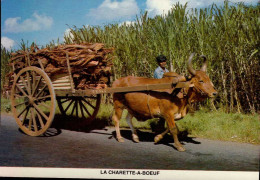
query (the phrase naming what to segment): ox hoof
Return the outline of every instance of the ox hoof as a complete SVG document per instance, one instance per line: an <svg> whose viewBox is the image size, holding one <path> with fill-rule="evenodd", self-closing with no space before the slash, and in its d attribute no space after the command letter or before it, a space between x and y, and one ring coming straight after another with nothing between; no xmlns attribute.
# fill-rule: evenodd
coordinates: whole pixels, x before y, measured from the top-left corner
<svg viewBox="0 0 260 180"><path fill-rule="evenodd" d="M133 141L137 143L141 142L139 141L139 137L137 135L133 134L132 137Z"/></svg>
<svg viewBox="0 0 260 180"><path fill-rule="evenodd" d="M183 147L181 146L177 146L175 144L174 146L179 152L183 152L187 150Z"/></svg>
<svg viewBox="0 0 260 180"><path fill-rule="evenodd" d="M121 138L117 138L118 142L123 143L121 142L125 142L123 137L119 137Z"/></svg>
<svg viewBox="0 0 260 180"><path fill-rule="evenodd" d="M157 135L156 137L155 135L154 142L157 143L163 138L162 135Z"/></svg>

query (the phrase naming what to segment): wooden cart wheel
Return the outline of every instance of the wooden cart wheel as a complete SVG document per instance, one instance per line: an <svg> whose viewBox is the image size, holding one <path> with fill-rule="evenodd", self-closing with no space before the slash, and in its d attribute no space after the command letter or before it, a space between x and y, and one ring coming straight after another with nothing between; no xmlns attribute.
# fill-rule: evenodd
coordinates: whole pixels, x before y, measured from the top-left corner
<svg viewBox="0 0 260 180"><path fill-rule="evenodd" d="M53 120L55 113L56 102L55 97L55 93L50 79L46 73L42 69L35 67L31 66L20 70L15 79L11 91L11 105L13 114L16 121L22 131L27 134L31 136L38 136L44 133L50 126Z"/></svg>
<svg viewBox="0 0 260 180"><path fill-rule="evenodd" d="M98 112L100 105L101 101L101 97L98 93L98 95L94 95L81 97L82 96L68 97L57 97L57 100L60 111L63 114L61 115L69 116L73 116L77 118L78 119L82 119L87 120L84 122L91 122L96 116Z"/></svg>

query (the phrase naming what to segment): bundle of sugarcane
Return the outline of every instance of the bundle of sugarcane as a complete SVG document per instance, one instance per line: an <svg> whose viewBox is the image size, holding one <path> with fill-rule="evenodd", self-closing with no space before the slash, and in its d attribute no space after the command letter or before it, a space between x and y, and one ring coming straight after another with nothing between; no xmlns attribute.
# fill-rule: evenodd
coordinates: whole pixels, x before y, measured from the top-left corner
<svg viewBox="0 0 260 180"><path fill-rule="evenodd" d="M104 48L104 44L100 43L83 43L85 44L80 44L58 45L52 49L48 48L40 49L36 46L32 46L29 52L20 50L12 54L10 61L10 65L14 66L14 71L15 73L19 72L22 68L29 66L36 66L43 69L51 78L54 75L68 73L68 61L71 68L71 72L76 89L97 88L103 88L109 84L110 74L111 76L112 56L113 48Z"/></svg>

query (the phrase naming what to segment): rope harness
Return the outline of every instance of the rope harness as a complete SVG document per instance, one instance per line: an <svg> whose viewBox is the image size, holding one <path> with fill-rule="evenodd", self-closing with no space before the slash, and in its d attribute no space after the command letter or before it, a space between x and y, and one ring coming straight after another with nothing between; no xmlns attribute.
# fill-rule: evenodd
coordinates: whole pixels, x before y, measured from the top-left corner
<svg viewBox="0 0 260 180"><path fill-rule="evenodd" d="M148 94L147 104L151 117L154 118L153 114L152 114L149 102L150 102L150 91L148 91L148 92L147 96Z"/></svg>

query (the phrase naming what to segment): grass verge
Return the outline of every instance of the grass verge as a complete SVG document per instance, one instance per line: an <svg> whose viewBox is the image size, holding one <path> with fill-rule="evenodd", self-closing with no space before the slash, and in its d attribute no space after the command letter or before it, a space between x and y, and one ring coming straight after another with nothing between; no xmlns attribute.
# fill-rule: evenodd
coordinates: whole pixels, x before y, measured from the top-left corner
<svg viewBox="0 0 260 180"><path fill-rule="evenodd" d="M259 131L260 133L260 122L258 114L254 115L235 113L226 113L220 110L218 111L212 111L205 109L193 113L193 115L189 114L183 119L176 122L180 131L188 131L189 136L205 138L217 140L230 141L248 143L256 144L260 144ZM133 118L133 124L135 128L140 129L151 129L151 125L156 124L157 120L155 119L151 119L144 122L140 122ZM102 105L99 112L97 116L99 118L106 118L110 119L111 113L113 109L112 105ZM129 127L126 121L126 117L127 111L124 111L120 122L120 127ZM113 125L113 121L109 124Z"/></svg>
<svg viewBox="0 0 260 180"><path fill-rule="evenodd" d="M221 111L213 111L201 110L196 112L193 116L188 114L184 119L177 122L180 131L187 131L191 136L200 137L217 140L231 141L249 143L256 144L260 144L259 135L260 126L259 115L250 115L235 113L230 113L228 114Z"/></svg>

